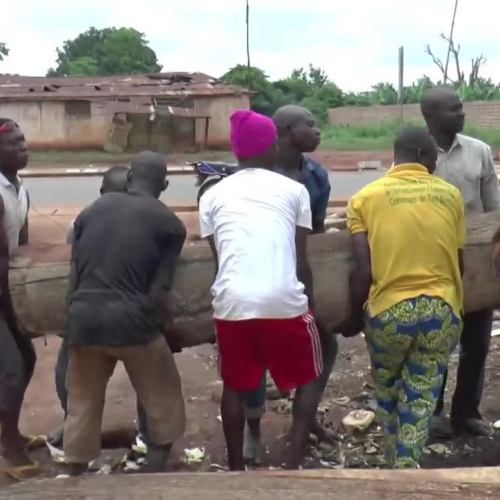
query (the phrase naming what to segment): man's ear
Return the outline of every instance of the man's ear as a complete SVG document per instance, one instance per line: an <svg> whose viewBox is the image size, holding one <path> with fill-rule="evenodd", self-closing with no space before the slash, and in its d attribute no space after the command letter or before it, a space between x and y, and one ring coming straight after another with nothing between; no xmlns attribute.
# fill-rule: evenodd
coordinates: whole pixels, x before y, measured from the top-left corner
<svg viewBox="0 0 500 500"><path fill-rule="evenodd" d="M168 188L169 184L169 180L165 180L164 185L162 191L164 191Z"/></svg>
<svg viewBox="0 0 500 500"><path fill-rule="evenodd" d="M420 148L417 151L417 158L419 163L423 165L425 165L425 156L426 156L424 151Z"/></svg>

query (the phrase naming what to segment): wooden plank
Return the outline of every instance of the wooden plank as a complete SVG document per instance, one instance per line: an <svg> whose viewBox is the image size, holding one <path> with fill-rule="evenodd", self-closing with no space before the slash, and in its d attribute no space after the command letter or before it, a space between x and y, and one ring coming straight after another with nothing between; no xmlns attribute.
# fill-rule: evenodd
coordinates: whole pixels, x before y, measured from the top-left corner
<svg viewBox="0 0 500 500"><path fill-rule="evenodd" d="M11 281L14 301L19 314L28 327L39 332L60 333L64 331L65 319L64 301L67 287L69 249L63 247L60 256L65 262L39 265L20 264L20 268L11 271ZM213 335L210 285L213 281L215 271L211 254L207 245L203 242L185 248L180 260L173 297L173 311L177 321L187 329L185 348L205 342ZM343 321L351 311L348 289L348 278L354 264L351 252L350 239L346 231L336 233L312 236L309 243L309 252L314 275L317 317L331 328ZM466 272L464 278L465 300L465 311L473 311L500 306L500 280L495 277L491 261L492 250L491 239L500 221L500 211L469 218L467 222L467 245L465 251ZM25 255L40 259L43 252L38 248L24 249Z"/></svg>
<svg viewBox="0 0 500 500"><path fill-rule="evenodd" d="M40 498L41 491L44 498L55 500L69 499L90 500L118 499L123 500L192 500L200 498L204 500L308 500L331 498L337 500L371 500L375 499L394 500L451 500L470 499L479 500L500 498L499 469L461 469L454 471L433 471L423 470L403 472L368 470L348 472L340 471L318 471L225 473L142 475L90 476L79 478L34 481L21 484L0 492L0 499L21 500Z"/></svg>

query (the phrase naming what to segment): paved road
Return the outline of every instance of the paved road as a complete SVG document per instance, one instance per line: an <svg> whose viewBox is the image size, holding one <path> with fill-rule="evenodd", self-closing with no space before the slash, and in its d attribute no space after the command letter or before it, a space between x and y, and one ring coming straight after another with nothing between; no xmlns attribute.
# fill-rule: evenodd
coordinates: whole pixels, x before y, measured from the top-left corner
<svg viewBox="0 0 500 500"><path fill-rule="evenodd" d="M101 177L82 177L80 178L52 178L48 179L38 178L25 179L24 183L29 191L33 208L37 209L49 207L67 207L87 205L97 197L101 181ZM342 172L330 173L333 195L342 197L352 195L369 182L382 176L384 172L374 171L372 172ZM161 198L169 202L188 202L195 201L196 197L195 176L170 176L170 186Z"/></svg>

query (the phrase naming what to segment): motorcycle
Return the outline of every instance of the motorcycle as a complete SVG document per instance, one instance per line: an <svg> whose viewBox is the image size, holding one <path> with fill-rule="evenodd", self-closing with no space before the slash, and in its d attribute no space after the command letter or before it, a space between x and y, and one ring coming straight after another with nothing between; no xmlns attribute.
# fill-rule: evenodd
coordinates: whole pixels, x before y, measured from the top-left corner
<svg viewBox="0 0 500 500"><path fill-rule="evenodd" d="M199 187L197 195L197 201L198 207L203 194L205 193L223 179L236 172L238 168L236 164L230 164L219 162L214 162L201 161L197 162L187 162L186 164L192 167L197 176L195 187Z"/></svg>

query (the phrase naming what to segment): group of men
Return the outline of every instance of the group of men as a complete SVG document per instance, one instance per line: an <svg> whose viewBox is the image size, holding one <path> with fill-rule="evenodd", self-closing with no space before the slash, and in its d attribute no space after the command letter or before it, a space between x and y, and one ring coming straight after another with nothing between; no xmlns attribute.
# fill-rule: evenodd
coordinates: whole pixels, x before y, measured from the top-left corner
<svg viewBox="0 0 500 500"><path fill-rule="evenodd" d="M204 194L200 202L200 231L212 250L218 274L212 287L214 320L223 388L221 411L230 470L243 470L247 461L262 461L260 422L265 410L267 370L283 394L295 388L293 420L287 442L285 463L288 468L299 468L309 432L322 440L330 438L315 417L338 353L335 333L351 336L365 330L380 414L386 429L386 455L390 467L417 467L430 429L447 433L450 422L454 432L488 435L492 428L478 413L492 324L492 310L463 315L462 273L465 238L464 214L496 210L500 199L491 151L485 144L461 134L465 116L459 95L446 88L428 91L421 106L429 131L411 128L400 131L394 145L394 164L385 177L365 187L348 202L348 224L357 265L351 279L352 316L333 333L315 319L314 284L306 246L311 233L323 233L331 189L327 171L305 155L317 149L321 135L312 113L294 105L279 109L272 119L249 111L238 111L230 117L231 144L240 169ZM117 362L123 362L137 395L140 433L147 445L145 471L164 471L173 443L184 433L186 418L180 380L173 355L182 345L182 331L172 320L170 297L176 265L186 237L184 223L158 199L168 185L165 158L157 153L143 152L132 161L131 167L114 167L105 175L100 198L81 213L70 227L68 241L72 246L68 326L56 365L56 387L65 415L64 427L51 436L52 444L63 444L71 475L80 475L100 453L100 432L107 384ZM16 173L27 164L26 142L18 126L10 120L0 120L0 193L2 198L0 233L0 404L1 442L13 475L38 468L25 453L38 440L20 435L18 425L23 396L35 367L36 353L13 308L8 285L9 257L19 244L27 243L26 223L29 199ZM460 340L462 351L450 421L444 414L443 402L449 356Z"/></svg>

